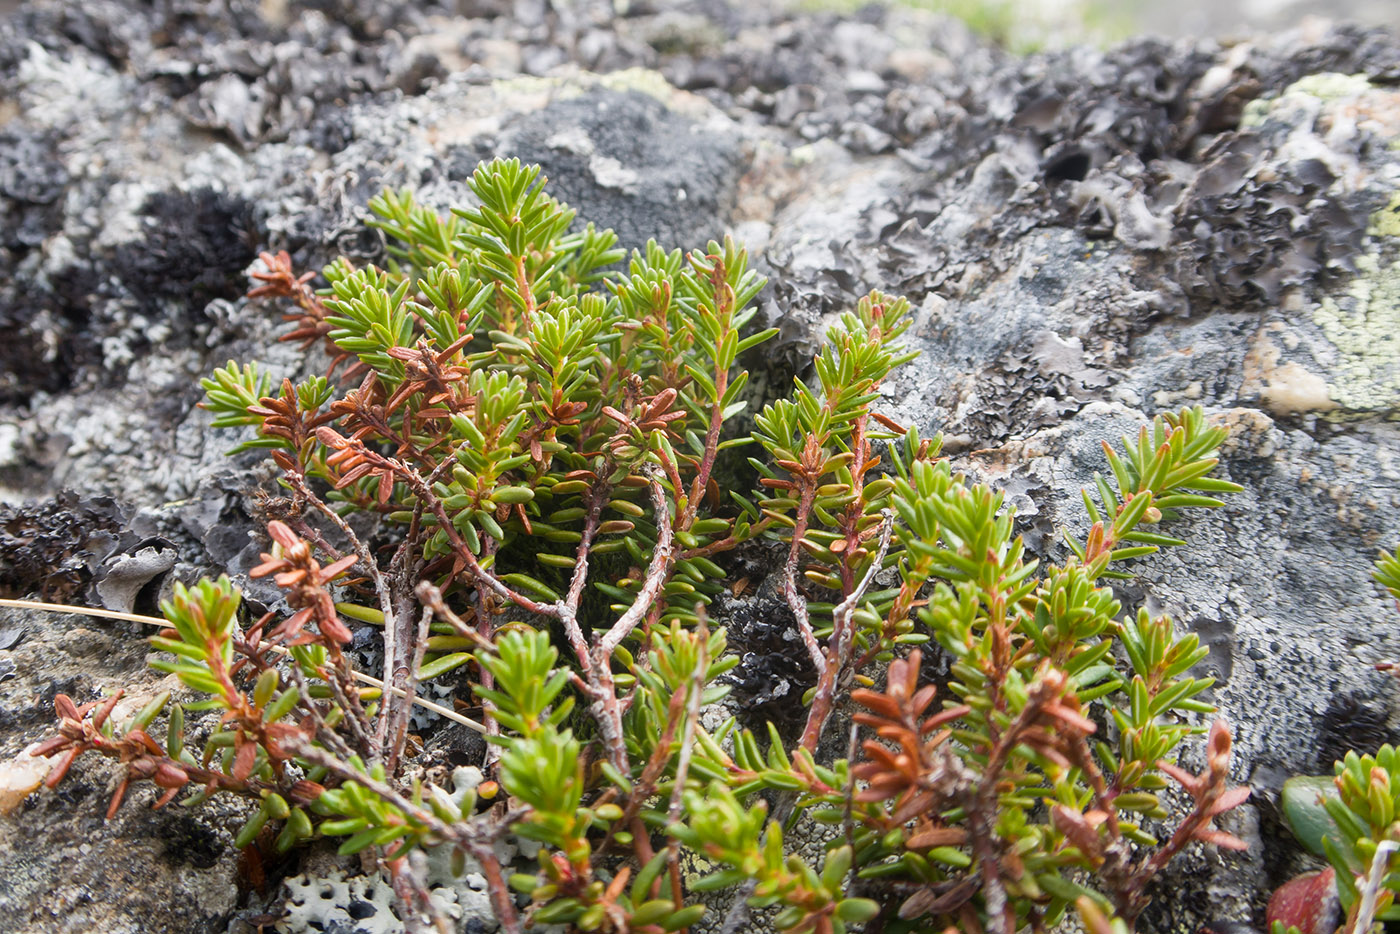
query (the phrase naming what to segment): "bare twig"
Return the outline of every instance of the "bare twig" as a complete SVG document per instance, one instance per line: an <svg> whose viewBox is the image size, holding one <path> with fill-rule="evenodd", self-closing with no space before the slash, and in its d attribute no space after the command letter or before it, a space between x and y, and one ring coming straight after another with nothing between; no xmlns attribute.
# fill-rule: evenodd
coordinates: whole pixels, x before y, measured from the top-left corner
<svg viewBox="0 0 1400 934"><path fill-rule="evenodd" d="M853 642L853 631L852 618L861 600L873 582L876 575L881 569L890 544L895 516L892 510L887 508L881 511L882 520L879 545L874 559L861 580L851 592L833 611L833 643L838 666L847 666Z"/></svg>
<svg viewBox="0 0 1400 934"><path fill-rule="evenodd" d="M729 908L719 929L719 934L736 934L748 925L751 911L749 901L758 882L757 876L748 878L738 886L734 896L734 900Z"/></svg>
<svg viewBox="0 0 1400 934"><path fill-rule="evenodd" d="M388 747L386 753L386 769L393 774L406 742L408 725L418 682L418 673L421 668L426 651L430 625L433 618L433 610L425 605L421 610L412 659L394 670L392 683L400 684L403 695L399 702L385 705L392 708Z"/></svg>
<svg viewBox="0 0 1400 934"><path fill-rule="evenodd" d="M855 587L833 610L833 628L824 665L820 670L818 681L801 742L801 747L814 752L835 704L835 692L851 673L849 664L853 643L853 616L860 602L882 565L890 543L893 526L894 513L887 509L882 512L882 523L878 550L865 574Z"/></svg>
<svg viewBox="0 0 1400 934"><path fill-rule="evenodd" d="M169 627L169 622L164 619L137 614L96 608L78 607L35 601L8 599L0 599L0 607L37 610L41 611L131 621L164 628ZM480 733L487 732L484 725L435 703L416 697L411 702ZM406 694L399 689L385 686L381 680L354 670L353 677L360 683L392 693L402 697ZM284 647L264 640L258 644L258 649L289 657L292 653Z"/></svg>
<svg viewBox="0 0 1400 934"><path fill-rule="evenodd" d="M425 580L419 582L415 590L415 595L423 606L430 608L437 617L448 623L459 637L471 641L477 646L483 649L494 651L494 646L488 638L473 628L446 604L439 589L429 581Z"/></svg>
<svg viewBox="0 0 1400 934"><path fill-rule="evenodd" d="M375 754L380 749L371 734L371 728L360 701L358 692L354 690L352 681L354 670L347 666L343 668L334 668L332 676L324 677L324 681L330 688L335 701L346 712L343 721L349 729L353 740L358 744L362 755L378 758ZM350 678L343 677L348 673Z"/></svg>
<svg viewBox="0 0 1400 934"><path fill-rule="evenodd" d="M641 469L649 481L658 532L656 545L643 583L633 603L602 637L593 651L593 671L590 680L591 705L610 761L624 775L629 769L625 743L622 732L622 717L611 668L612 655L625 638L634 630L660 596L675 560L674 535L667 500L657 467L647 464Z"/></svg>
<svg viewBox="0 0 1400 934"><path fill-rule="evenodd" d="M439 934L452 934L453 929L450 921L433 902L426 881L422 853L415 850L405 857L395 858L386 857L382 862L389 872L391 887L402 908L403 920L408 934L426 934L430 931L435 931ZM422 923L424 914L431 925L430 929Z"/></svg>
<svg viewBox="0 0 1400 934"><path fill-rule="evenodd" d="M827 660L816 638L811 624L807 601L798 588L797 576L801 550L801 541L807 530L807 525L815 498L815 489L811 483L806 483L803 487L796 513L796 523L792 532L788 556L784 567L783 590L785 599L794 617L801 637L819 677L826 671Z"/></svg>
<svg viewBox="0 0 1400 934"><path fill-rule="evenodd" d="M373 583L385 624L383 632L385 682L397 686L395 672L398 667L399 644L398 617L393 604L392 591L367 546L344 519L310 489L301 473L294 471L284 471L284 476L300 495L338 528L359 558L358 567L362 567ZM385 703L380 710L374 733L374 747L378 757L385 757L388 752L390 714L394 704Z"/></svg>
<svg viewBox="0 0 1400 934"><path fill-rule="evenodd" d="M416 805L388 782L378 780L306 740L297 746L297 755L314 764L322 766L343 780L355 782L392 804L409 817L423 825L445 841L468 848L477 843L490 842L500 835L500 828L494 824L483 826L483 818L448 823L428 809ZM514 817L524 816L522 811L516 811Z"/></svg>
<svg viewBox="0 0 1400 934"><path fill-rule="evenodd" d="M1375 917L1379 895L1388 872L1390 855L1400 848L1400 843L1387 839L1377 844L1370 869L1363 885L1354 923L1349 934L1368 934Z"/></svg>
<svg viewBox="0 0 1400 934"><path fill-rule="evenodd" d="M673 787L668 809L668 822L680 821L684 788L694 744L694 736L699 714L699 710L710 660L708 653L709 631L703 605L697 604L697 614L700 620L696 635L699 648L697 662L688 683L686 711L676 767ZM672 837L671 846L677 850L680 842Z"/></svg>
<svg viewBox="0 0 1400 934"><path fill-rule="evenodd" d="M488 889L497 919L508 934L519 934L522 928L492 844L506 828L523 817L526 811L517 810L490 817L481 816L451 823L442 820L429 810L416 805L392 786L355 769L347 763L307 742L302 742L297 753L314 764L323 766L343 780L355 782L398 808L406 815L424 825L444 841L473 854L481 864L488 881Z"/></svg>
<svg viewBox="0 0 1400 934"><path fill-rule="evenodd" d="M643 617L660 595L675 559L674 533L666 495L655 465L647 464L641 468L649 482L658 534L656 544L643 585L633 603L604 635L595 651L595 657L610 658L612 653L641 621Z"/></svg>
<svg viewBox="0 0 1400 934"><path fill-rule="evenodd" d="M590 486L584 497L586 513L584 526L576 552L575 565L569 588L564 598L558 605L558 616L564 627L566 635L577 657L586 678L591 678L593 666L586 638L579 625L577 617L588 575L590 553L600 525L602 509L612 488L606 479L600 479ZM605 464L605 470L611 471L611 461Z"/></svg>
<svg viewBox="0 0 1400 934"><path fill-rule="evenodd" d="M296 685L302 699L300 706L305 710L315 728L315 735L319 741L341 756L349 756L354 752L341 736L327 725L321 710L311 697L306 677L299 664L293 664L288 666L292 680Z"/></svg>
<svg viewBox="0 0 1400 934"><path fill-rule="evenodd" d="M442 502L421 474L407 463L381 454L369 448L357 439L347 438L330 428L324 426L317 431L317 439L334 450L352 449L363 461L377 468L390 470L407 484L418 499L425 504L437 519L453 550L454 555L469 569L477 582L503 598L533 613L559 618L556 605L540 603L518 593L484 568L456 529Z"/></svg>

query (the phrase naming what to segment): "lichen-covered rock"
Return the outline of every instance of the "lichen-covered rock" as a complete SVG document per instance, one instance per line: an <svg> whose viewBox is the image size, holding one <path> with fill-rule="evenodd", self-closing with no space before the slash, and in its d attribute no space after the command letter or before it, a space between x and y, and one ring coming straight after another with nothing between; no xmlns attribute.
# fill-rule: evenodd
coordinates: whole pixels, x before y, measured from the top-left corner
<svg viewBox="0 0 1400 934"><path fill-rule="evenodd" d="M197 380L228 358L261 360L277 377L323 368L321 353L277 343L277 310L239 297L258 249L286 249L308 270L340 254L378 260L384 243L362 224L367 199L385 185L410 186L439 208L464 200L466 177L479 158L510 154L541 162L557 194L638 246L649 237L688 248L732 228L748 242L771 282L760 302L781 336L750 361L757 387L781 387L809 361L822 321L872 288L907 294L918 311L908 341L922 356L885 388L890 414L944 435L958 466L1003 488L1035 555L1062 557L1061 528L1085 524L1077 492L1102 465L1101 446L1156 411L1199 402L1233 429L1221 471L1247 488L1221 511L1179 525L1193 546L1140 563L1122 587L1124 604L1168 612L1209 646L1214 698L1236 729L1239 773L1257 792L1232 829L1255 844L1247 857L1192 853L1144 927L1194 931L1202 921L1261 921L1268 891L1294 858L1269 803L1284 777L1323 769L1340 750L1394 738L1395 689L1369 665L1400 654L1392 610L1366 580L1375 549L1400 541L1400 41L1381 30L1311 27L1231 45L1149 41L1015 58L957 24L907 9L870 7L851 17L789 13L767 4L470 2L262 3L251 0L35 0L0 22L0 502L0 590L150 609L168 581L215 569L243 575L256 559L271 477L255 456L223 457L229 440L209 432ZM103 824L109 766L90 762L55 793L39 791L0 821L0 930L220 931L287 906L288 891L250 886L227 848L234 811L148 812L139 798ZM0 617L0 666L0 761L15 755L45 732L56 690L86 700L121 683L150 688L141 630L126 624L15 613ZM716 609L744 660L730 678L756 712L788 708L811 681L804 655L785 644L763 552L734 555L735 596ZM429 755L455 766L453 743L428 737ZM368 892L372 882L341 875L331 888ZM475 894L453 890L464 920Z"/></svg>
<svg viewBox="0 0 1400 934"><path fill-rule="evenodd" d="M391 887L373 876L365 875L346 876L340 869L321 875L301 875L285 880L288 896L278 930L298 934L313 932L362 932L366 934L394 934L404 929L404 923L397 914ZM434 890L434 904L440 912L454 920L461 916L461 909L438 890Z"/></svg>
<svg viewBox="0 0 1400 934"><path fill-rule="evenodd" d="M126 804L111 821L103 820L118 772L109 760L90 757L78 761L57 790L42 789L4 805L0 822L0 930L7 932L111 932L135 934L222 930L247 885L231 840L249 811L246 803L222 798L195 812L174 805L158 812L148 809L156 796L152 787L133 789ZM0 753L5 787L20 779L22 745L52 731L55 694L66 693L81 703L123 688L128 693L112 715L122 722L162 690L179 689L173 677L164 680L145 668L146 647L132 623L0 609L0 654L8 670L0 676ZM45 777L40 774L29 782L30 789Z"/></svg>

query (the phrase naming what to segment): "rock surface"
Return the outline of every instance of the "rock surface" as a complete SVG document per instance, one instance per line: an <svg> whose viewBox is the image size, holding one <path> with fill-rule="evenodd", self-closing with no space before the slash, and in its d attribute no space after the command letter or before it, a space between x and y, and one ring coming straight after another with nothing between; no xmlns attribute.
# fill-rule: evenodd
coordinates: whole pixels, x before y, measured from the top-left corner
<svg viewBox="0 0 1400 934"><path fill-rule="evenodd" d="M1101 465L1099 446L1161 409L1201 403L1235 431L1221 471L1247 488L1222 511L1182 521L1192 547L1142 562L1122 588L1125 604L1169 612L1210 646L1215 699L1236 730L1240 774L1257 792L1235 829L1255 844L1244 857L1193 854L1144 924L1145 931L1196 930L1202 921L1259 921L1269 892L1295 860L1272 804L1283 777L1323 769L1337 751L1394 737L1394 688L1369 665L1400 654L1396 617L1367 578L1376 549L1400 542L1400 41L1381 31L1315 25L1230 46L1146 41L1025 58L1007 56L946 19L873 6L849 17L790 15L762 5L461 0L456 3L35 1L0 23L0 502L0 590L149 611L171 579L252 566L265 470L208 429L197 380L227 359L260 360L280 377L324 363L279 342L276 311L240 298L258 249L290 250L298 268L316 268L339 253L377 259L384 245L361 224L367 199L385 185L412 185L430 205L458 204L478 159L511 154L543 163L556 193L634 247L650 236L686 248L732 229L747 241L770 280L762 312L782 333L759 367L779 386L810 357L821 321L872 288L906 294L919 310L911 341L922 357L887 387L890 414L946 436L960 467L1004 487L1035 553L1059 556L1058 528L1084 526L1077 491ZM0 822L0 931L247 931L265 905L226 847L239 815L207 810L186 816L129 806L110 824L101 821L111 769L89 762L55 793L38 792ZM120 684L151 690L140 632L128 624L6 612L0 637L0 757L8 759L43 734L56 690L84 700ZM800 661L782 659L762 614L732 610L770 660L743 670L765 703L781 703L780 681L805 678Z"/></svg>

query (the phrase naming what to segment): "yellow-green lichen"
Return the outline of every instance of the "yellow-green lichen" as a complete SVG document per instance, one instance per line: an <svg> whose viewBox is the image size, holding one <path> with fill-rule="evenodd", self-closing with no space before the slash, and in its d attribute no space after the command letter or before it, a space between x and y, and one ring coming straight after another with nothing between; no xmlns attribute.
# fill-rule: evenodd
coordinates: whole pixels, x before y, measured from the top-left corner
<svg viewBox="0 0 1400 934"><path fill-rule="evenodd" d="M1371 216L1367 233L1374 237L1388 237L1395 238L1400 237L1400 190L1392 194L1386 206Z"/></svg>
<svg viewBox="0 0 1400 934"><path fill-rule="evenodd" d="M1346 75L1338 73L1324 72L1303 77L1286 88L1276 97L1254 99L1246 105L1240 124L1242 129L1256 128L1265 122L1270 113L1293 98L1304 97L1311 98L1327 103L1352 98L1371 90L1373 86L1365 75Z"/></svg>
<svg viewBox="0 0 1400 934"><path fill-rule="evenodd" d="M1284 94L1304 94L1325 101L1336 101L1356 96L1370 90L1372 86L1366 75L1362 74L1345 75L1340 73L1324 72L1303 77L1286 88Z"/></svg>
<svg viewBox="0 0 1400 934"><path fill-rule="evenodd" d="M1312 316L1339 355L1330 389L1330 396L1346 409L1356 412L1380 412L1400 410L1400 262L1385 262L1373 253L1356 258L1358 273L1342 295L1324 298Z"/></svg>

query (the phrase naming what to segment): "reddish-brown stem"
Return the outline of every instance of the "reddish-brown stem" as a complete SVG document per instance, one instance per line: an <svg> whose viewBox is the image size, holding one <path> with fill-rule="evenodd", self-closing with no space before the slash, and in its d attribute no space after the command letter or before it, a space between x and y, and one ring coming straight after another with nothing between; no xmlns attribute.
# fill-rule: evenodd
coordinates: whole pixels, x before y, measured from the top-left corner
<svg viewBox="0 0 1400 934"><path fill-rule="evenodd" d="M1122 839L1122 833L1117 817L1117 809L1114 805L1115 792L1108 784L1091 751L1086 737L1082 734L1076 733L1069 745L1068 751L1073 762L1081 771L1092 791L1099 810L1106 815L1105 822L1109 832L1110 840L1115 843Z"/></svg>
<svg viewBox="0 0 1400 934"><path fill-rule="evenodd" d="M728 369L716 366L714 377L715 391L703 452L684 513L676 517L677 528L688 529L694 520L701 501L706 491L716 458L723 421L723 399L728 387L729 376ZM730 333L733 313L734 294L725 280L725 268L719 257L714 257L715 263L710 275L715 297L715 315L721 323L717 345Z"/></svg>
<svg viewBox="0 0 1400 934"><path fill-rule="evenodd" d="M493 848L489 844L479 843L468 846L468 850L475 856L481 866L487 882L488 893L495 916L505 934L522 934L522 924L510 894L510 890L503 873L502 868Z"/></svg>
<svg viewBox="0 0 1400 934"><path fill-rule="evenodd" d="M860 601L871 585L882 566L890 544L895 513L887 509L882 512L880 539L876 554L861 581L833 611L833 633L831 639L838 665L844 667L848 665L854 644L854 614Z"/></svg>
<svg viewBox="0 0 1400 934"><path fill-rule="evenodd" d="M1143 893L1151 882L1216 816L1213 812L1218 799L1226 790L1226 777L1223 773L1213 780L1197 800L1193 809L1183 820L1165 844L1150 855L1130 874L1123 890L1115 894L1115 902L1120 914L1131 926L1150 901Z"/></svg>
<svg viewBox="0 0 1400 934"><path fill-rule="evenodd" d="M829 661L818 682L800 743L800 747L814 752L820 740L821 734L834 706L834 691L836 664Z"/></svg>
<svg viewBox="0 0 1400 934"><path fill-rule="evenodd" d="M1017 925L1014 905L1008 899L1001 875L999 842L995 831L999 788L1002 772L1010 752L1018 743L1020 734L1033 725L1048 697L1042 692L1032 694L1025 707L998 737L989 753L987 762L970 803L968 820L969 836L982 880L983 899L989 923L1002 934L1016 934Z"/></svg>
<svg viewBox="0 0 1400 934"><path fill-rule="evenodd" d="M613 827L630 827L642 807L655 793L655 787L670 760L671 746L675 738L675 733L682 720L686 697L685 692L676 692L671 698L668 705L666 726L638 779L634 782L633 791L628 798L623 817L614 823ZM609 841L613 834L610 830Z"/></svg>
<svg viewBox="0 0 1400 934"><path fill-rule="evenodd" d="M680 555L681 560L697 557L708 557L729 551L742 543L732 535L705 545L683 551ZM752 525L748 538L755 538L770 527L773 521L772 516L763 516L760 520Z"/></svg>
<svg viewBox="0 0 1400 934"><path fill-rule="evenodd" d="M537 307L533 292L532 286L526 274L524 257L514 257L515 277L515 285L523 303L523 321L528 325Z"/></svg>
<svg viewBox="0 0 1400 934"><path fill-rule="evenodd" d="M720 433L723 423L723 413L722 400L728 385L728 371L717 368L715 374L716 401L712 404L709 426L705 440L704 449L696 476L692 482L690 494L683 516L676 519L679 528L688 528L694 519L707 487L717 455Z"/></svg>
<svg viewBox="0 0 1400 934"><path fill-rule="evenodd" d="M843 517L843 531L845 535L845 546L842 553L840 570L844 593L850 593L854 585L854 574L861 543L859 521L863 514L863 483L866 463L869 459L869 445L864 435L869 414L863 414L854 420L850 447L854 457L851 467L851 494L854 498L847 508Z"/></svg>

